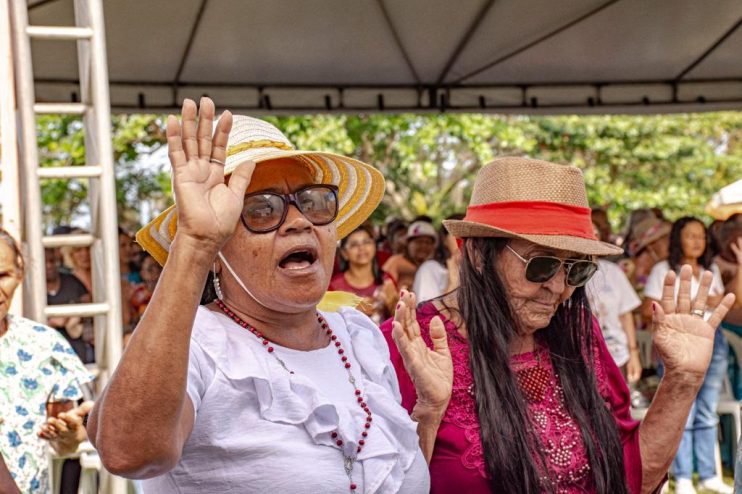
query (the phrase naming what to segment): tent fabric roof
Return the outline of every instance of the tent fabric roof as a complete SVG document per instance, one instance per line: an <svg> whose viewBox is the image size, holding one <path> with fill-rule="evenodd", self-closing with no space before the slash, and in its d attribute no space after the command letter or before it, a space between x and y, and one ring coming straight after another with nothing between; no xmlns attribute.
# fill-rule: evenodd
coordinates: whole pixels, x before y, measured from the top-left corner
<svg viewBox="0 0 742 494"><path fill-rule="evenodd" d="M648 113L742 108L742 3L738 0L525 0L179 0L175 1L105 0L104 4L112 108L116 111L173 111L184 97L212 96L219 106L255 113L453 111L528 113ZM71 101L78 91L75 43L34 41L32 47L38 101ZM73 25L72 0L29 0L31 25Z"/></svg>

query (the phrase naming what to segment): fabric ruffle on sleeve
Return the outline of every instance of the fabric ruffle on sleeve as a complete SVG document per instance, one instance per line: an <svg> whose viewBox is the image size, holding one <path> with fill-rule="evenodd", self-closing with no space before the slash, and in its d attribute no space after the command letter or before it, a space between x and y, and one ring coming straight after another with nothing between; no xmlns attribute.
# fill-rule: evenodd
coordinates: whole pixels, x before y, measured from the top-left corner
<svg viewBox="0 0 742 494"><path fill-rule="evenodd" d="M223 375L241 389L248 387L254 389L259 414L264 420L303 427L315 444L337 448L330 434L336 430L345 440L343 449L346 456L355 458L365 414L360 409L352 411L334 404L316 388L313 382L298 374L291 375L273 358L268 356L259 340L224 317L200 308L193 337L214 362ZM365 444L357 459L363 463L364 487L366 492L396 493L402 484L406 472L413 462L419 448L415 424L399 404L399 391L386 344L380 331L368 318L356 310L344 308L335 313L322 313L325 318L346 349L352 353L353 368L361 367L363 374L353 373L373 415L373 424ZM223 331L225 338L216 337L214 331Z"/></svg>

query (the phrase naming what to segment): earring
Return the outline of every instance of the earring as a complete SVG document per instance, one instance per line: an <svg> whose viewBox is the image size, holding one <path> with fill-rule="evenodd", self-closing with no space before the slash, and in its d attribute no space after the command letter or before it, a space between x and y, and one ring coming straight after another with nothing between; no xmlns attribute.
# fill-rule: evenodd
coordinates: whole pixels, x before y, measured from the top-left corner
<svg viewBox="0 0 742 494"><path fill-rule="evenodd" d="M217 299L222 300L223 298L223 294L220 286L220 282L216 270L216 265L214 262L213 279L213 285L217 298Z"/></svg>

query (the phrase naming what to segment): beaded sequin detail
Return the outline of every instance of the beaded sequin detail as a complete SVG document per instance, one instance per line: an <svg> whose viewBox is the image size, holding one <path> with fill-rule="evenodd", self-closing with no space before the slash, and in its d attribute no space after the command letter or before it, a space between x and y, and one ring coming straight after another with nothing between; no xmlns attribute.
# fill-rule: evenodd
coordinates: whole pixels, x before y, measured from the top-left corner
<svg viewBox="0 0 742 494"><path fill-rule="evenodd" d="M543 347L535 352L514 356L511 361L511 365L523 390L531 416L531 421L542 442L543 450L551 475L557 482L556 489L559 494L592 491L592 478L586 452L579 427L565 407L562 388L551 364L548 351ZM445 325L454 366L454 380L451 400L443 421L461 428L469 445L461 454L461 463L465 468L477 470L484 479L488 477L484 460L474 394L473 378L468 363L468 343L447 320ZM428 345L433 346L427 330L431 318L439 313L431 306L423 308L417 315L423 329L422 335ZM605 386L603 369L596 363L596 376L601 388Z"/></svg>

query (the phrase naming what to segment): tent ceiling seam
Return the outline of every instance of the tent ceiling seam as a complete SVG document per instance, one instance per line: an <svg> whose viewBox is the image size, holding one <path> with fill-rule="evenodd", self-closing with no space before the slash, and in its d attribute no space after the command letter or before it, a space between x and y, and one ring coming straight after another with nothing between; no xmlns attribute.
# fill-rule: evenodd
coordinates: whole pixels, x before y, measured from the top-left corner
<svg viewBox="0 0 742 494"><path fill-rule="evenodd" d="M196 17L190 31L189 36L174 79L173 84L174 89L173 94L173 101L177 101L177 94L176 94L184 68L191 50L206 7L208 0L202 0L196 15Z"/></svg>
<svg viewBox="0 0 742 494"><path fill-rule="evenodd" d="M490 9L494 4L496 0L488 0L477 13L472 22L463 36L437 79L436 84L440 85L444 80L450 70L456 62L463 51L466 47L481 23L486 16Z"/></svg>
<svg viewBox="0 0 742 494"><path fill-rule="evenodd" d="M725 42L742 24L742 17L737 20L737 22L731 27L719 38L696 59L676 76L674 80L679 81L706 59L709 55Z"/></svg>
<svg viewBox="0 0 742 494"><path fill-rule="evenodd" d="M379 6L386 23L404 60L412 74L415 81L419 86L421 80L408 53L405 49L398 32L395 27L383 0L376 0Z"/></svg>
<svg viewBox="0 0 742 494"><path fill-rule="evenodd" d="M453 81L453 84L458 84L510 59L531 48L561 33L579 23L595 15L621 0L609 0L594 9L555 29L527 44L510 52L476 69Z"/></svg>

